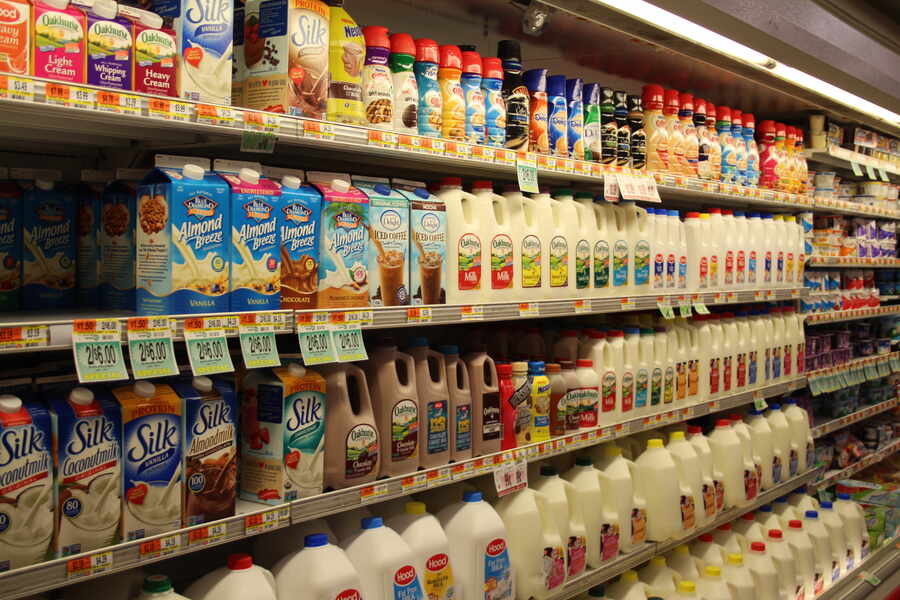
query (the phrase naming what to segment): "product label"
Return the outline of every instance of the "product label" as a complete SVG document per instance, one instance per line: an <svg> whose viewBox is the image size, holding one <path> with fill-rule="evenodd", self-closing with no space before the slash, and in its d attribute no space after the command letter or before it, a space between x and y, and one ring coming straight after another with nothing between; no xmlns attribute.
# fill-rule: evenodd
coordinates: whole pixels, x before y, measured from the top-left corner
<svg viewBox="0 0 900 600"><path fill-rule="evenodd" d="M424 598L421 585L415 569L412 565L406 565L401 567L393 574L392 581L393 596L394 600L423 600Z"/></svg>
<svg viewBox="0 0 900 600"><path fill-rule="evenodd" d="M721 512L724 508L724 483L720 480L714 480L714 484L716 501L716 511Z"/></svg>
<svg viewBox="0 0 900 600"><path fill-rule="evenodd" d="M617 240L614 245L613 250L613 285L616 287L627 285L628 281L628 243L624 240Z"/></svg>
<svg viewBox="0 0 900 600"><path fill-rule="evenodd" d="M449 557L446 553L439 553L431 556L425 561L425 567L423 575L424 593L424 597L430 600L452 600L455 596L454 578Z"/></svg>
<svg viewBox="0 0 900 600"><path fill-rule="evenodd" d="M567 548L568 577L573 577L583 572L586 565L586 536L569 536Z"/></svg>
<svg viewBox="0 0 900 600"><path fill-rule="evenodd" d="M805 343L801 343L797 345L797 352L796 356L797 370L796 368L798 374L805 372Z"/></svg>
<svg viewBox="0 0 900 600"><path fill-rule="evenodd" d="M523 444L528 443L532 441L531 430L531 411L532 409L530 381L526 378L509 398L510 405L514 407L515 415L515 429L517 444Z"/></svg>
<svg viewBox="0 0 900 600"><path fill-rule="evenodd" d="M676 398L679 400L684 400L687 395L687 363L682 361L676 364Z"/></svg>
<svg viewBox="0 0 900 600"><path fill-rule="evenodd" d="M622 379L622 399L621 412L628 412L634 408L635 392L634 374L631 372L624 372Z"/></svg>
<svg viewBox="0 0 900 600"><path fill-rule="evenodd" d="M745 469L743 474L745 491L745 498L750 501L756 497L758 489L758 483L755 470Z"/></svg>
<svg viewBox="0 0 900 600"><path fill-rule="evenodd" d="M593 256L594 268L594 289L606 288L609 284L610 274L610 257L609 246L606 241L599 241L594 244L594 252Z"/></svg>
<svg viewBox="0 0 900 600"><path fill-rule="evenodd" d="M722 381L722 388L723 392L728 392L731 390L732 378L732 358L731 355L724 357L722 365L723 366Z"/></svg>
<svg viewBox="0 0 900 600"><path fill-rule="evenodd" d="M706 256L701 256L699 262L699 274L698 287L701 289L705 289L709 287L709 283L708 260Z"/></svg>
<svg viewBox="0 0 900 600"><path fill-rule="evenodd" d="M35 3L34 12L34 75L61 81L79 83L85 82L85 14L74 6L63 10L53 10L39 3Z"/></svg>
<svg viewBox="0 0 900 600"><path fill-rule="evenodd" d="M481 241L475 234L469 233L465 233L459 238L457 249L458 271L458 287L460 291L477 290L481 288L481 256L482 250L481 245Z"/></svg>
<svg viewBox="0 0 900 600"><path fill-rule="evenodd" d="M699 360L693 359L688 361L688 396L693 397L698 394L699 376Z"/></svg>
<svg viewBox="0 0 900 600"><path fill-rule="evenodd" d="M786 254L785 277L784 276L785 281L790 282L794 282L794 254L790 252Z"/></svg>
<svg viewBox="0 0 900 600"><path fill-rule="evenodd" d="M618 556L620 544L620 529L618 523L603 523L601 527L600 541L601 547L600 546L601 560L605 562Z"/></svg>
<svg viewBox="0 0 900 600"><path fill-rule="evenodd" d="M492 289L508 289L512 287L513 283L513 244L511 239L508 235L502 234L494 236L491 240L491 283Z"/></svg>
<svg viewBox="0 0 900 600"><path fill-rule="evenodd" d="M678 265L678 278L677 285L678 289L686 289L687 269L687 259L686 255L680 255Z"/></svg>
<svg viewBox="0 0 900 600"><path fill-rule="evenodd" d="M772 467L773 481L776 484L781 482L782 468L782 461L780 457L774 455Z"/></svg>
<svg viewBox="0 0 900 600"><path fill-rule="evenodd" d="M725 259L724 272L725 284L730 285L734 283L734 252L730 249L726 251Z"/></svg>
<svg viewBox="0 0 900 600"><path fill-rule="evenodd" d="M591 260L591 250L590 243L586 240L579 240L576 245L575 252L575 276L577 289L585 289L589 287L591 282L590 272Z"/></svg>
<svg viewBox="0 0 900 600"><path fill-rule="evenodd" d="M522 288L540 288L542 284L541 271L541 262L542 258L541 251L541 241L537 236L529 235L522 240Z"/></svg>
<svg viewBox="0 0 900 600"><path fill-rule="evenodd" d="M791 351L793 346L789 344L784 346L783 351L783 364L782 362L784 376L789 376L792 374L792 370L793 364Z"/></svg>
<svg viewBox="0 0 900 600"><path fill-rule="evenodd" d="M638 371L638 372L635 384L635 408L640 409L646 407L647 405L649 394L649 372L645 369L643 369Z"/></svg>
<svg viewBox="0 0 900 600"><path fill-rule="evenodd" d="M484 595L484 600L513 600L513 584L511 563L508 552L506 540L499 537L488 543L484 551L484 579L483 583Z"/></svg>
<svg viewBox="0 0 900 600"><path fill-rule="evenodd" d="M548 129L550 149L550 154L558 157L565 158L569 157L567 106L565 98L558 96L551 96L548 105Z"/></svg>
<svg viewBox="0 0 900 600"><path fill-rule="evenodd" d="M749 253L749 257L747 267L747 282L754 285L757 281L757 254L755 250L754 250Z"/></svg>
<svg viewBox="0 0 900 600"><path fill-rule="evenodd" d="M550 433L549 429L550 425L550 384L549 379L545 376L528 377L532 386L531 391L532 421L531 428L533 441L541 441L549 439Z"/></svg>
<svg viewBox="0 0 900 600"><path fill-rule="evenodd" d="M737 355L736 374L736 388L742 388L747 384L746 363L746 353L740 353Z"/></svg>
<svg viewBox="0 0 900 600"><path fill-rule="evenodd" d="M793 477L797 475L798 471L798 454L797 450L792 448L790 451L789 462L789 477Z"/></svg>
<svg viewBox="0 0 900 600"><path fill-rule="evenodd" d="M763 275L763 279L764 283L771 283L772 279L772 255L771 251L767 251L764 256Z"/></svg>
<svg viewBox="0 0 900 600"><path fill-rule="evenodd" d="M666 367L663 392L663 404L671 404L674 400L676 392L676 375L674 367Z"/></svg>
<svg viewBox="0 0 900 600"><path fill-rule="evenodd" d="M776 268L776 282L780 283L783 282L784 274L784 254L781 250L777 253Z"/></svg>
<svg viewBox="0 0 900 600"><path fill-rule="evenodd" d="M666 261L665 286L667 288L675 288L676 284L676 255L671 253L667 256Z"/></svg>
<svg viewBox="0 0 900 600"><path fill-rule="evenodd" d="M551 287L568 287L568 265L569 261L567 240L561 236L556 236L551 240L550 247L550 283Z"/></svg>
<svg viewBox="0 0 900 600"><path fill-rule="evenodd" d="M593 387L584 387L580 388L576 388L568 395L570 401L580 408L579 412L580 416L579 424L581 428L585 428L596 427L598 423L598 412L599 392L597 388Z"/></svg>
<svg viewBox="0 0 900 600"><path fill-rule="evenodd" d="M482 78L482 85L485 101L485 143L489 146L500 147L504 146L506 139L506 107L502 92L502 80L490 78Z"/></svg>
<svg viewBox="0 0 900 600"><path fill-rule="evenodd" d="M359 424L352 428L347 435L345 445L345 477L349 479L368 476L378 463L378 434L374 427L368 424Z"/></svg>
<svg viewBox="0 0 900 600"><path fill-rule="evenodd" d="M806 446L806 458L807 468L809 469L815 466L816 463L815 458L815 448L813 442L808 442Z"/></svg>
<svg viewBox="0 0 900 600"><path fill-rule="evenodd" d="M559 586L564 582L566 576L565 561L565 553L561 546L548 546L543 548L542 559L542 570L545 589L550 590L554 589Z"/></svg>
<svg viewBox="0 0 900 600"><path fill-rule="evenodd" d="M716 514L716 499L715 486L704 483L702 488L702 492L705 516L710 518Z"/></svg>
<svg viewBox="0 0 900 600"><path fill-rule="evenodd" d="M565 423L567 431L577 431L581 426L581 417L582 409L578 395L576 393L578 389L573 389L568 391L563 397L560 404L565 406ZM596 414L596 404L594 411Z"/></svg>
<svg viewBox="0 0 900 600"><path fill-rule="evenodd" d="M710 257L709 264L709 280L711 284L716 285L719 283L719 267L718 256L714 255Z"/></svg>
<svg viewBox="0 0 900 600"><path fill-rule="evenodd" d="M418 417L418 404L409 398L397 402L391 412L391 456L393 461L401 461L416 456L417 452L419 422Z"/></svg>
<svg viewBox="0 0 900 600"><path fill-rule="evenodd" d="M485 144L485 98L482 88L481 75L463 72L460 82L465 102L465 138L468 143L475 144Z"/></svg>
<svg viewBox="0 0 900 600"><path fill-rule="evenodd" d="M23 231L22 273L23 277L23 305L31 309L68 308L74 303L75 294L77 246L76 231L76 201L68 192L53 190L46 191L35 188L26 192Z"/></svg>
<svg viewBox="0 0 900 600"><path fill-rule="evenodd" d="M645 240L640 240L635 244L634 257L634 285L643 285L649 283L650 247L649 242Z"/></svg>
<svg viewBox="0 0 900 600"><path fill-rule="evenodd" d="M408 200L397 191L391 190L382 184L368 185L360 183L357 187L369 197L369 235L372 241L369 245L368 262L369 266L369 301L372 306L401 306L410 304L410 270L409 266L410 238L410 213Z"/></svg>
<svg viewBox="0 0 900 600"><path fill-rule="evenodd" d="M638 544L643 543L646 539L646 528L647 516L646 509L634 507L631 513L632 537L632 544Z"/></svg>
<svg viewBox="0 0 900 600"><path fill-rule="evenodd" d="M653 256L653 276L652 287L655 289L662 289L665 287L666 277L666 260L665 255L658 253ZM674 264L673 266L673 272L674 270Z"/></svg>
<svg viewBox="0 0 900 600"><path fill-rule="evenodd" d="M548 127L548 98L546 92L538 91L529 93L529 101L526 105L530 108L528 149L541 154L550 154L550 145ZM509 101L507 104L509 108Z"/></svg>
<svg viewBox="0 0 900 600"><path fill-rule="evenodd" d="M134 28L135 33L134 52L134 91L156 94L161 96L178 97L178 92L176 85L176 72L178 56L177 44L173 30L147 28L139 23L135 23Z"/></svg>
<svg viewBox="0 0 900 600"><path fill-rule="evenodd" d="M601 383L601 400L602 412L610 412L616 409L617 379L615 372L608 371L604 373Z"/></svg>
<svg viewBox="0 0 900 600"><path fill-rule="evenodd" d="M455 412L456 424L455 447L457 451L468 451L471 447L471 431L472 427L471 418L471 404L466 404L457 407Z"/></svg>
<svg viewBox="0 0 900 600"><path fill-rule="evenodd" d="M656 406L660 404L662 400L663 376L663 371L659 368L655 368L652 372L650 388L650 406Z"/></svg>
<svg viewBox="0 0 900 600"><path fill-rule="evenodd" d="M710 377L709 385L710 389L710 394L717 394L719 391L720 376L719 375L719 368L720 362L718 358L714 358L710 360L709 378Z"/></svg>
<svg viewBox="0 0 900 600"><path fill-rule="evenodd" d="M747 375L747 385L755 385L757 381L758 351L751 351L748 356Z"/></svg>
<svg viewBox="0 0 900 600"><path fill-rule="evenodd" d="M491 392L482 394L482 440L495 440L500 439L502 431L500 400L500 392Z"/></svg>
<svg viewBox="0 0 900 600"><path fill-rule="evenodd" d="M375 46L367 46L362 76L362 101L367 123L383 128L389 127L393 121L393 86L391 70L388 65L389 61L389 49Z"/></svg>
<svg viewBox="0 0 900 600"><path fill-rule="evenodd" d="M449 429L448 402L444 400L435 401L429 402L427 406L427 420L426 424L427 440L427 453L432 454L441 453L447 451L449 447Z"/></svg>
<svg viewBox="0 0 900 600"><path fill-rule="evenodd" d="M772 378L772 352L771 348L765 348L765 358L764 373L766 382Z"/></svg>
<svg viewBox="0 0 900 600"><path fill-rule="evenodd" d="M129 91L132 89L132 23L125 18L106 20L89 13L87 36L87 83L100 86Z"/></svg>
<svg viewBox="0 0 900 600"><path fill-rule="evenodd" d="M735 279L736 283L741 284L745 283L746 279L746 258L744 250L740 250L737 254L735 269Z"/></svg>
<svg viewBox="0 0 900 600"><path fill-rule="evenodd" d="M781 347L776 347L772 349L772 378L776 379L781 377L781 370L782 366L781 357Z"/></svg>
<svg viewBox="0 0 900 600"><path fill-rule="evenodd" d="M693 496L682 494L680 500L682 529L686 531L693 529L695 525L695 505Z"/></svg>

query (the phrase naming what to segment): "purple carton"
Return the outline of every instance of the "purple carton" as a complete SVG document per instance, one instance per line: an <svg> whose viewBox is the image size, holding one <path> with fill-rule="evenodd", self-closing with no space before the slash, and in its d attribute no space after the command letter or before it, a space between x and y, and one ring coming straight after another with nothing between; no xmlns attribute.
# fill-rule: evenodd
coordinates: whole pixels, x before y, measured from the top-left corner
<svg viewBox="0 0 900 600"><path fill-rule="evenodd" d="M87 17L87 83L98 86L129 91L132 89L132 80L133 24L129 19L117 16L118 10L117 4L112 0L94 0L91 9L86 11Z"/></svg>

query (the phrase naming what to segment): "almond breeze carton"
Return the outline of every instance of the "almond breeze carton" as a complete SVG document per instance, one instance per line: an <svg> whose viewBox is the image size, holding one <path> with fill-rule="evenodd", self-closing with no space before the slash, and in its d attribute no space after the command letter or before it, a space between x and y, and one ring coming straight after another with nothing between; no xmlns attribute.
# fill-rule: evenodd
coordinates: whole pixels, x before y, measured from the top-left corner
<svg viewBox="0 0 900 600"><path fill-rule="evenodd" d="M77 213L76 201L71 189L46 179L36 179L25 193L25 208L23 222L23 305L31 309L49 309L70 308L76 304L76 267L77 245L76 235Z"/></svg>
<svg viewBox="0 0 900 600"><path fill-rule="evenodd" d="M128 91L132 90L132 80L133 68L132 59L133 45L132 22L123 16L118 16L118 6L114 0L93 0L93 4L87 12L87 72L86 83L98 86Z"/></svg>
<svg viewBox="0 0 900 600"><path fill-rule="evenodd" d="M146 174L137 169L120 169L115 172L115 179L110 182L103 191L99 232L98 233L100 260L100 307L104 309L117 310L134 310L136 299L136 223L138 215L137 202L137 188L140 181Z"/></svg>
<svg viewBox="0 0 900 600"><path fill-rule="evenodd" d="M156 169L146 176L138 189L138 213L136 239L137 312L141 315L166 315L215 312L227 312L229 305L230 248L229 188L227 184L217 175L209 171L209 160L158 155Z"/></svg>
<svg viewBox="0 0 900 600"><path fill-rule="evenodd" d="M349 177L331 173L308 172L308 178L322 194L323 198L320 226L318 308L341 308L364 307L369 305L368 286L368 211L368 196L350 184Z"/></svg>
<svg viewBox="0 0 900 600"><path fill-rule="evenodd" d="M33 4L32 54L34 63L33 72L35 76L71 83L86 83L86 38L87 20L84 12L69 4L68 0L36 0Z"/></svg>
<svg viewBox="0 0 900 600"><path fill-rule="evenodd" d="M368 263L370 267L369 299L372 306L401 306L410 304L408 260L409 256L409 202L406 197L390 187L386 178L382 180L362 178L354 178L353 183L369 198L369 235L370 239Z"/></svg>
<svg viewBox="0 0 900 600"><path fill-rule="evenodd" d="M22 230L24 206L22 189L13 181L0 181L0 311L13 311L21 308L22 281ZM4 180L7 174L3 168Z"/></svg>
<svg viewBox="0 0 900 600"><path fill-rule="evenodd" d="M215 169L230 188L231 256L230 311L275 310L280 309L280 233L278 228L280 207L280 189L278 185L260 175L261 169L260 164L237 161L215 160Z"/></svg>

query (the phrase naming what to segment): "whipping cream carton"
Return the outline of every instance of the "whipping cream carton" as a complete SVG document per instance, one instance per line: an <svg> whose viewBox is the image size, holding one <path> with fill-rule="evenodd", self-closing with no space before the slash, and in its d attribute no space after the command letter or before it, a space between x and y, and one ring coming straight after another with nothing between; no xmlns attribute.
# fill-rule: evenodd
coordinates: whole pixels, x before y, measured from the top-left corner
<svg viewBox="0 0 900 600"><path fill-rule="evenodd" d="M51 451L51 429L49 413L42 404L25 402L18 396L3 393L0 397L0 500L0 571L7 571L40 562L47 557L53 531L53 467Z"/></svg>
<svg viewBox="0 0 900 600"><path fill-rule="evenodd" d="M121 405L122 423L122 473L123 479L122 540L130 541L159 534L179 528L181 523L183 473L182 468L182 400L170 386L142 380L130 385L111 389L112 393Z"/></svg>
<svg viewBox="0 0 900 600"><path fill-rule="evenodd" d="M33 67L32 73L36 76L71 83L86 83L86 33L87 23L85 13L65 0L38 0L33 3L33 22L31 36L32 43Z"/></svg>
<svg viewBox="0 0 900 600"><path fill-rule="evenodd" d="M22 189L13 181L0 181L0 310L5 311L18 310L21 306L22 282L22 230L24 206ZM4 168L4 179L7 174Z"/></svg>
<svg viewBox="0 0 900 600"><path fill-rule="evenodd" d="M410 288L413 304L444 304L446 300L446 250L447 230L446 207L442 201L430 194L421 182L393 179L393 186L410 201L410 233L411 239L409 269Z"/></svg>
<svg viewBox="0 0 900 600"><path fill-rule="evenodd" d="M197 102L227 105L231 103L231 85L233 42L233 0L154 0L152 10L161 16L171 18L179 49L177 79L179 97Z"/></svg>
<svg viewBox="0 0 900 600"><path fill-rule="evenodd" d="M56 531L53 550L57 556L67 556L107 546L117 542L122 512L121 493L122 484L121 409L117 401L106 392L82 387L73 387L70 382L65 389L56 389L49 400L56 463Z"/></svg>
<svg viewBox="0 0 900 600"><path fill-rule="evenodd" d="M118 6L114 0L93 0L91 8L87 12L87 71L86 82L93 85L128 91L132 90L133 72L132 56L133 50L133 30L131 20L119 15Z"/></svg>
<svg viewBox="0 0 900 600"><path fill-rule="evenodd" d="M215 169L230 188L231 258L230 311L275 310L280 309L280 232L278 227L280 207L280 188L272 181L260 175L262 169L258 163L217 159L214 164Z"/></svg>
<svg viewBox="0 0 900 600"><path fill-rule="evenodd" d="M77 304L83 307L97 307L99 303L99 287L100 269L99 238L102 198L104 186L112 179L112 173L108 171L81 170L81 181L76 192L78 208L77 247Z"/></svg>
<svg viewBox="0 0 900 600"><path fill-rule="evenodd" d="M320 374L295 362L289 362L285 367L251 371L245 376L241 408L242 452L240 495L243 499L271 504L278 504L323 493L326 404L326 381Z"/></svg>
<svg viewBox="0 0 900 600"><path fill-rule="evenodd" d="M409 202L406 197L390 187L387 179L363 178L353 177L353 183L369 198L369 254L368 258L370 283L369 288L369 301L372 306L401 306L410 304L409 259Z"/></svg>
<svg viewBox="0 0 900 600"><path fill-rule="evenodd" d="M227 184L209 169L209 160L159 155L157 159L157 168L145 177L138 189L136 244L137 312L141 315L168 315L227 311L229 306L230 246L229 190Z"/></svg>
<svg viewBox="0 0 900 600"><path fill-rule="evenodd" d="M100 260L100 306L105 309L120 310L135 310L136 266L136 223L138 215L137 198L137 186L146 173L138 169L120 169L115 172L115 179L110 182L103 191L98 237Z"/></svg>

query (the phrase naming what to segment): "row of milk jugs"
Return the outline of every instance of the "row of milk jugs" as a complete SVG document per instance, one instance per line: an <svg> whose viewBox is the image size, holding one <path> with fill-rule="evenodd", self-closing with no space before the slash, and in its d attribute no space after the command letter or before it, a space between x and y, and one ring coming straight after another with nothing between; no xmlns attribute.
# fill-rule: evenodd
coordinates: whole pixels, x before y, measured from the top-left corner
<svg viewBox="0 0 900 600"><path fill-rule="evenodd" d="M553 196L544 192L527 196L514 189L496 195L491 181L475 181L471 193L463 190L460 178L451 177L443 179L436 196L445 203L447 218L447 303L572 298L650 293L669 290L690 292L801 287L804 262L802 228L793 215L776 215L712 209L707 213L689 212L682 223L677 210L645 209L631 202L609 203L588 193L557 190Z"/></svg>
<svg viewBox="0 0 900 600"><path fill-rule="evenodd" d="M599 425L606 425L670 407L694 404L794 379L804 371L805 355L802 316L791 306L762 308L734 313L715 313L660 322L653 328L650 314L641 316L642 326L611 329L563 330L547 355L559 360L591 359L596 376L590 380L580 376L579 382L583 387L598 386Z"/></svg>
<svg viewBox="0 0 900 600"><path fill-rule="evenodd" d="M812 599L848 573L868 552L868 535L861 507L844 494L839 494L836 502L820 501L799 489L789 497L781 497L771 505L763 505L756 513L748 512L739 518L697 538L691 545L678 546L666 556L656 556L638 571L626 571L616 583L603 590L592 590L590 597L607 597L613 600L644 600L655 597L671 600L785 600Z"/></svg>

